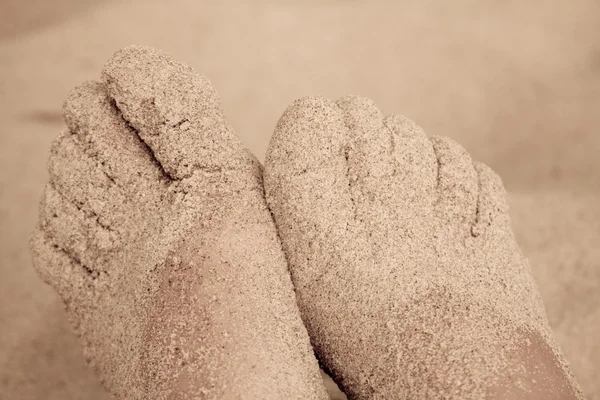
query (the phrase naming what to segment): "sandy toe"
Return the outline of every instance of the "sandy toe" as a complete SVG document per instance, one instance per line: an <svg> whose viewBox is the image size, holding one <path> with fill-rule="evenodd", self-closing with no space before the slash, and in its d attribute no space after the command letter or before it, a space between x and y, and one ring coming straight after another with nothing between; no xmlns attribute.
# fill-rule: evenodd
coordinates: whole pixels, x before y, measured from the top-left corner
<svg viewBox="0 0 600 400"><path fill-rule="evenodd" d="M110 392L121 399L326 399L318 366L298 311L285 260L263 194L260 165L236 137L221 111L219 98L208 80L188 67L151 48L130 47L117 52L102 71L102 82L88 82L73 90L65 103L64 114L68 129L53 144L49 165L50 179L40 206L40 222L32 240L35 266L44 279L62 295L73 327L82 341L86 357Z"/></svg>

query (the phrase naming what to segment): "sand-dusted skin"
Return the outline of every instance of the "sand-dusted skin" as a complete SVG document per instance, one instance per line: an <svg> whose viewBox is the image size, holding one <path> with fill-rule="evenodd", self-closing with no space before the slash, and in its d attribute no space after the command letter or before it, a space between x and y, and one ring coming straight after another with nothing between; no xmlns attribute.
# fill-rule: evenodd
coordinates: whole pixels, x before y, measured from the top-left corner
<svg viewBox="0 0 600 400"><path fill-rule="evenodd" d="M351 399L479 399L496 396L511 398L573 398L582 396L551 336L542 304L527 263L518 248L510 226L504 189L499 177L486 166L472 160L465 150L447 137L429 137L409 119L401 116L384 117L371 100L350 96L335 102L317 96L297 100L281 117L270 144L265 163L265 190L290 266L301 312L318 357Z"/></svg>
<svg viewBox="0 0 600 400"><path fill-rule="evenodd" d="M32 240L35 267L45 280L55 288L63 298L74 329L82 341L86 357L95 368L108 390L120 399L326 399L316 360L298 311L289 274L272 220L264 199L260 164L242 145L223 116L218 97L210 82L187 66L152 48L130 47L117 52L105 66L101 82L88 82L73 90L63 108L68 128L53 145L49 163L50 180L41 203L40 222Z"/></svg>

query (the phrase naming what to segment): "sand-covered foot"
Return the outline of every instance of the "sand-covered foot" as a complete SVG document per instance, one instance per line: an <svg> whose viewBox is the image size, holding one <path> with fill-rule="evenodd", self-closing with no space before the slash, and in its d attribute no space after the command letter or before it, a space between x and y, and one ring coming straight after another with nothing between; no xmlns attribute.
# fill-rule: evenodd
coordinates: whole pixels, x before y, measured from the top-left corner
<svg viewBox="0 0 600 400"><path fill-rule="evenodd" d="M522 256L511 231L505 194L500 178L485 165L473 161L464 149L448 138L428 136L409 119L399 116L384 117L371 100L351 96L334 102L317 96L296 101L281 117L268 150L265 167L265 190L290 266L301 312L318 357L351 399L449 399L514 398L572 398L580 394L550 334L543 307L526 260Z"/></svg>
<svg viewBox="0 0 600 400"><path fill-rule="evenodd" d="M264 198L260 165L239 141L223 116L217 94L207 79L155 49L130 46L116 53L103 69L102 82L89 82L73 90L63 108L68 128L53 145L49 163L50 180L41 203L40 222L32 240L35 268L61 294L75 330L83 343L85 354L110 392L120 399L326 399L316 360L298 311L284 257Z"/></svg>

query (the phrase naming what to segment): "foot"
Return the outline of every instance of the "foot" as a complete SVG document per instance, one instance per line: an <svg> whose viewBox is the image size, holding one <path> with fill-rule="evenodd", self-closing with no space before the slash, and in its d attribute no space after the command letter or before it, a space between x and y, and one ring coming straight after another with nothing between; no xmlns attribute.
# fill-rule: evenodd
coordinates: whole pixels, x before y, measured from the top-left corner
<svg viewBox="0 0 600 400"><path fill-rule="evenodd" d="M45 281L55 287L65 302L69 317L84 346L85 357L95 368L107 389L120 399L326 399L318 367L298 311L285 261L263 194L260 165L238 140L222 114L218 96L208 80L156 50L132 46L116 53L103 69L102 83L91 82L74 89L65 104L64 115L69 129L53 144L49 164L50 180L41 203L40 222L32 240L35 266Z"/></svg>
<svg viewBox="0 0 600 400"><path fill-rule="evenodd" d="M418 126L402 116L384 117L370 100L350 96L335 103L315 96L295 102L281 117L270 145L265 163L265 190L289 263L300 309L318 357L351 399L445 399L518 398L573 398L578 391L552 339L541 302L526 261L522 256L510 228L505 194L500 178L482 163L473 162L464 149L446 137L428 138Z"/></svg>

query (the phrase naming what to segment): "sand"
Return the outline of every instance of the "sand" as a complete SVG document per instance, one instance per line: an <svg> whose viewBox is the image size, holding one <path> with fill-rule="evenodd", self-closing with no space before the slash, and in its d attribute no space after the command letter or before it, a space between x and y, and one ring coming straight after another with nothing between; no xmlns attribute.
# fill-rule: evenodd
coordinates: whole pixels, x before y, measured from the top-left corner
<svg viewBox="0 0 600 400"><path fill-rule="evenodd" d="M50 181L46 186L40 208L40 223L32 238L33 263L42 278L58 291L65 304L68 318L83 347L84 355L108 391L120 399L212 399L257 398L322 399L327 397L310 342L299 313L287 266L264 196L260 163L242 145L223 115L218 95L209 81L186 65L153 48L131 46L118 51L102 70L102 82L88 82L71 91L64 105L64 115L68 128L53 144L49 163Z"/></svg>
<svg viewBox="0 0 600 400"><path fill-rule="evenodd" d="M372 100L352 95L335 102L315 95L295 101L280 118L267 151L264 173L265 192L287 257L302 316L319 359L351 399L379 398L482 399L494 390L506 396L507 385L516 385L527 398L542 398L530 384L534 380L551 392L574 393L579 391L561 352L554 342L541 299L526 259L522 256L511 229L505 190L499 176L484 164L472 160L463 147L447 137L428 137L418 125L400 114L385 117ZM526 372L524 355L533 341L546 357L540 357L560 366L554 374L543 363ZM570 383L560 376L567 375Z"/></svg>
<svg viewBox="0 0 600 400"><path fill-rule="evenodd" d="M448 7L444 1L412 1L396 6L382 1L363 4L357 2L293 3L259 2L201 6L193 1L180 0L172 2L92 2L76 9L67 8L42 17L43 8L19 1L15 13L0 12L16 28L0 39L0 188L0 393L11 399L107 399L96 378L85 368L80 348L68 325L57 295L39 280L31 265L27 239L37 219L37 205L47 178L46 165L51 142L64 127L60 107L71 87L85 80L95 79L104 62L119 48L134 43L156 46L187 62L212 79L220 94L229 120L248 148L262 160L275 123L288 103L310 93L335 98L354 92L373 98L385 112L399 112L418 122L428 134L449 136L500 174L509 193L511 219L519 245L528 257L556 336L588 398L599 399L600 331L599 266L600 217L599 194L600 166L597 161L600 121L596 108L600 98L597 29L600 13L595 1L510 3L459 1ZM42 23L29 24L31 12L37 12ZM29 23L18 28L19 19Z"/></svg>

